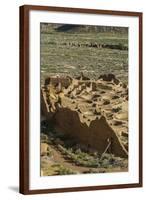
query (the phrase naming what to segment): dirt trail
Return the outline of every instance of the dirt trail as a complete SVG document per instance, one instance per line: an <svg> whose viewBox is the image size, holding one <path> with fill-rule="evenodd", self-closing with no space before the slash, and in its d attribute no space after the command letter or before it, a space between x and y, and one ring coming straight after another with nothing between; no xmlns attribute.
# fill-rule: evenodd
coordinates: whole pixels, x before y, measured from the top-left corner
<svg viewBox="0 0 146 200"><path fill-rule="evenodd" d="M82 173L89 170L90 169L92 168L87 167L77 166L69 160L65 159L63 155L57 150L56 149L53 145L49 145L51 151L53 155L53 160L58 163L63 165L64 166L73 170L77 172ZM96 169L97 171L97 168L93 168L91 169Z"/></svg>

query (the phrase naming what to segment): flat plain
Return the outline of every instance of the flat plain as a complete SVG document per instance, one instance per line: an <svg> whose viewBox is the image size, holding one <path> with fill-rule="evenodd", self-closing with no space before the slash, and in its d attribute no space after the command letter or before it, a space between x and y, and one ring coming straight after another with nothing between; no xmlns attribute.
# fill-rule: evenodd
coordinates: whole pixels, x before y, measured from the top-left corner
<svg viewBox="0 0 146 200"><path fill-rule="evenodd" d="M98 78L99 75L106 73L111 73L115 74L117 78L127 83L128 75L128 33L126 28L122 29L114 30L110 29L103 32L101 28L94 30L92 30L89 25L87 31L86 28L82 27L71 26L70 28L67 28L63 25L51 25L41 24L41 53L40 51L41 58L41 79L43 79L49 75L54 75L57 73L58 75L65 74L69 74L72 76L78 75L82 71L86 75L93 79ZM95 44L104 45L117 45L118 49L112 48L101 48L91 47ZM126 47L127 50L122 50L122 47ZM64 26L65 28L59 29L60 26ZM85 44L89 44L88 46Z"/></svg>

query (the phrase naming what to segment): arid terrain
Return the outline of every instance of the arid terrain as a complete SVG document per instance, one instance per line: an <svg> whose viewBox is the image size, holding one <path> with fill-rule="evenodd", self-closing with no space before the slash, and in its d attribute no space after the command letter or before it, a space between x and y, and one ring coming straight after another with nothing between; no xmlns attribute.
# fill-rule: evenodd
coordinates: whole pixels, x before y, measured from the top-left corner
<svg viewBox="0 0 146 200"><path fill-rule="evenodd" d="M42 85L45 78L52 75L63 75L78 76L82 71L87 77L97 79L99 75L104 74L111 73L115 74L118 79L127 83L128 81L128 28L111 27L93 26L80 26L56 24L45 24L41 23L41 47L40 51L41 55L41 75Z"/></svg>
<svg viewBox="0 0 146 200"><path fill-rule="evenodd" d="M123 172L128 170L128 33L126 28L110 27L112 28L102 27L79 26L59 25L54 25L42 24L41 27L41 115L41 176L56 175L90 173Z"/></svg>

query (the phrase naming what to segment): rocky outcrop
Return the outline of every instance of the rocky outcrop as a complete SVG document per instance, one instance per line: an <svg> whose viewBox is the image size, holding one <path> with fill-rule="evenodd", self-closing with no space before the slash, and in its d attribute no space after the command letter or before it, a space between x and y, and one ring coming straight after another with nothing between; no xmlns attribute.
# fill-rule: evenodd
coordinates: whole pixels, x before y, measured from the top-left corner
<svg viewBox="0 0 146 200"><path fill-rule="evenodd" d="M64 77L57 78L53 77L53 81L45 82L45 86L42 87L41 93L42 111L49 121L53 124L56 131L63 132L64 134L68 134L77 139L81 143L86 145L90 149L96 149L101 155L105 150L108 152L121 157L127 157L128 155L128 90L127 86L124 85L112 74L100 76L97 81L93 80L89 80L84 78L82 73L81 76L76 79L67 78L68 85L63 84Z"/></svg>

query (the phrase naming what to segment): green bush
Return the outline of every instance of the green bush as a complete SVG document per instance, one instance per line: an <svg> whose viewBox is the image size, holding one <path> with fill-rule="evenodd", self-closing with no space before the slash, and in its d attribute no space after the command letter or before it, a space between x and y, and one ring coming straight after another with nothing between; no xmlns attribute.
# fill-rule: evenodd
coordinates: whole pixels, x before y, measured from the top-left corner
<svg viewBox="0 0 146 200"><path fill-rule="evenodd" d="M97 158L95 158L92 156L91 156L87 153L81 151L81 149L78 149L73 152L73 149L71 148L67 149L60 145L57 146L60 152L65 155L68 159L72 160L75 164L79 166L92 167L99 167L99 163Z"/></svg>
<svg viewBox="0 0 146 200"><path fill-rule="evenodd" d="M76 174L76 172L71 169L65 167L61 165L60 165L57 171L59 175L63 175L72 174Z"/></svg>

